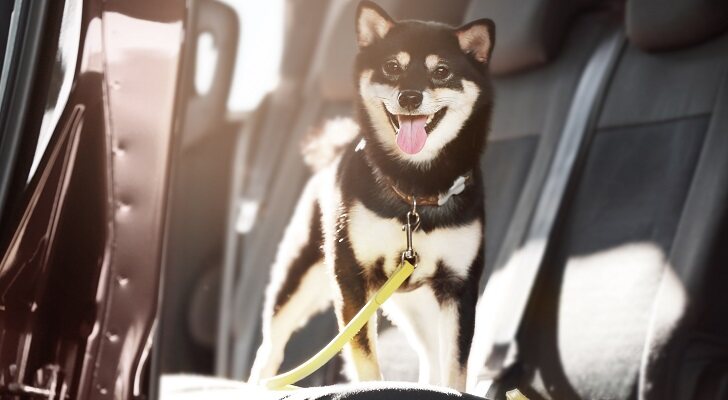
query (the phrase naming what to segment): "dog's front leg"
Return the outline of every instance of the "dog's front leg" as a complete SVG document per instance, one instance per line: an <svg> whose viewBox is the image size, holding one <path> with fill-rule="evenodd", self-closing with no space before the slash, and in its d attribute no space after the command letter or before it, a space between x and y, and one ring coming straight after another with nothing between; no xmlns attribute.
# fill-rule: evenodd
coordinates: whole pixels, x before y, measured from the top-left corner
<svg viewBox="0 0 728 400"><path fill-rule="evenodd" d="M346 242L337 242L336 260L334 266L336 281L341 293L340 297L335 300L336 312L340 330L344 328L367 302L369 296L366 279L362 268L357 263L349 246ZM382 380L382 376L380 370L376 350L377 317L376 313L346 347L344 353L347 363L347 368L350 379L360 381Z"/></svg>
<svg viewBox="0 0 728 400"><path fill-rule="evenodd" d="M439 320L440 342L441 377L441 381L450 387L463 392L466 387L467 370L466 369L474 332L475 320L475 309L478 296L479 268L472 268L468 277L462 283L451 286L454 290L441 298L441 311ZM476 262L480 262L480 256ZM477 275L472 273L478 271Z"/></svg>

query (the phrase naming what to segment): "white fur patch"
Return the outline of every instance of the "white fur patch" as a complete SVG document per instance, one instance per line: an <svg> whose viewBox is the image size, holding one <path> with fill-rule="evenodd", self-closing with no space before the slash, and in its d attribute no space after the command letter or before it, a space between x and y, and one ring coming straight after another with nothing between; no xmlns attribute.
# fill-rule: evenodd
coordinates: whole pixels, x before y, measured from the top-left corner
<svg viewBox="0 0 728 400"><path fill-rule="evenodd" d="M335 239L337 235L337 216L341 207L341 194L338 186L336 183L337 172L340 160L338 158L334 163L320 171L315 175L319 182L318 203L322 213L322 228L324 240L323 250L325 263L330 276L330 280L334 287L333 296L334 303L339 304L343 301L340 289L335 279L334 263L336 263L335 254Z"/></svg>
<svg viewBox="0 0 728 400"><path fill-rule="evenodd" d="M402 332L419 357L419 382L425 384L444 384L440 381L441 373L441 366L439 356L439 333L433 324L437 322L434 317L440 313L440 307L430 287L424 286L413 291L404 293L396 293L382 306L384 313Z"/></svg>
<svg viewBox="0 0 728 400"><path fill-rule="evenodd" d="M448 386L460 390L464 390L466 376L458 361L458 337L459 329L457 307L453 304L445 304L441 306L436 299L434 293L430 287L424 286L410 292L395 293L383 307L386 316L404 333L408 340L419 356L420 369L419 379L420 383Z"/></svg>
<svg viewBox="0 0 728 400"><path fill-rule="evenodd" d="M456 304L453 303L443 304L440 314L439 327L439 337L440 341L439 354L441 366L442 366L440 380L450 387L463 391L465 390L467 376L465 369L460 366L458 359L459 356L457 343L459 334L459 316Z"/></svg>
<svg viewBox="0 0 728 400"><path fill-rule="evenodd" d="M371 118L376 135L383 146L391 155L405 161L426 166L438 156L443 148L457 136L464 124L471 114L480 91L475 83L464 79L461 82L463 87L462 91L447 88L429 89L424 91L422 105L415 111L404 110L399 104L398 99L399 90L391 85L371 82L372 70L368 70L360 75L359 87L363 102ZM408 154L400 150L396 143L396 131L390 122L385 110L394 115L410 114L417 115L430 115L434 114L444 107L448 108L445 114L434 129L429 132L427 140L422 150L416 154Z"/></svg>
<svg viewBox="0 0 728 400"><path fill-rule="evenodd" d="M413 246L419 257L419 264L410 278L413 283L432 277L435 273L437 261L442 260L447 267L459 277L465 278L472 263L477 255L482 239L482 228L480 222L476 220L464 226L436 229L428 233L417 231L413 233ZM400 263L399 256L405 247L405 235L399 222L395 219L383 219L360 203L355 203L349 211L348 233L355 256L364 266L371 266L381 257L385 258L384 270L389 276Z"/></svg>

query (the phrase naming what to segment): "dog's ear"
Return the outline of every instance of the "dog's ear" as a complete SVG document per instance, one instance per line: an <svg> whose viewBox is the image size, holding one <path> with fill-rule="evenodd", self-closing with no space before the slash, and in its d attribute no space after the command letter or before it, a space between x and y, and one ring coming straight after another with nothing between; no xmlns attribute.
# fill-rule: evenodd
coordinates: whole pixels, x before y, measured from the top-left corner
<svg viewBox="0 0 728 400"><path fill-rule="evenodd" d="M489 19L480 19L469 23L455 30L456 35L461 48L464 52L474 57L478 62L487 64L490 60L495 41L495 25L493 21Z"/></svg>
<svg viewBox="0 0 728 400"><path fill-rule="evenodd" d="M395 24L395 22L383 9L373 2L364 0L360 2L357 10L356 19L356 23L357 39L359 47L363 48L384 37Z"/></svg>

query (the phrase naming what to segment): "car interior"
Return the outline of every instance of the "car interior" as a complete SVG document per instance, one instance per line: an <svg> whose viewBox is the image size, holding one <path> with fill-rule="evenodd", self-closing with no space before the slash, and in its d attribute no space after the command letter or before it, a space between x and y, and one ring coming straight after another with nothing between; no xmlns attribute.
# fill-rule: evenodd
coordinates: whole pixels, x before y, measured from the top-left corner
<svg viewBox="0 0 728 400"><path fill-rule="evenodd" d="M392 0L379 3L396 18L435 20L455 25L486 16L496 21L497 37L491 70L496 90L494 117L482 166L487 193L486 274L481 285L487 289L489 277L506 267L514 252L525 244L552 170L575 117L585 119L570 170L566 172L564 189L515 339L517 358L498 377L486 395L502 399L506 390L516 387L529 398L569 399L616 398L728 398L728 318L720 311L728 299L717 283L728 276L725 267L727 158L726 76L728 64L727 7L718 4L683 0L574 1L544 0L516 4L508 1L422 1ZM275 250L308 174L297 144L310 128L332 117L352 115L355 88L350 77L355 49L352 24L356 2L291 2L294 17L286 35L283 68L285 83L272 93L245 134L251 135L243 179L230 199L256 204L257 210L245 232L225 244L235 248L235 259L213 265L181 255L187 261L167 267L167 283L186 275L189 285L173 285L189 303L176 312L177 325L188 328L186 344L179 336L162 342L162 370L181 371L180 357L197 367L215 358L215 373L235 379L245 379L260 337L260 307ZM417 360L401 335L386 324L380 328L381 363L386 380L417 381ZM324 312L297 333L287 347L284 371L305 360L337 333L332 311ZM215 322L209 315L216 299L199 294L207 286L229 284L227 306L219 309L223 340L204 339L195 334ZM342 382L341 360L335 360L301 384L319 386ZM194 215L222 211L174 207L172 219L205 219L207 225L224 218ZM179 185L191 185L209 202L209 177L202 172ZM188 239L170 243L172 254L191 250L187 244L202 236L198 226ZM599 79L596 93L586 100L580 90ZM611 59L599 53L606 47L616 48ZM186 358L178 349L200 349Z"/></svg>
<svg viewBox="0 0 728 400"><path fill-rule="evenodd" d="M422 1L392 0L379 3L396 18L438 20L455 26L484 16L496 21L497 37L491 70L496 90L494 117L482 166L486 189L486 274L481 285L487 290L490 276L508 268L511 257L528 241L553 174L561 174L564 185L530 289L527 284L509 289L525 292L527 302L514 339L518 355L495 379L487 398L502 398L508 389L517 388L529 398L567 399L728 398L728 318L720 311L728 299L717 283L728 276L725 267L727 158L726 74L728 70L728 7L714 3L682 0L572 1L546 0L517 3L506 1ZM287 32L283 66L285 83L272 93L247 134L251 135L243 180L230 199L256 204L257 211L244 232L225 244L235 248L235 259L223 264L167 267L168 282L186 273L193 296L177 313L190 331L185 348L198 348L199 361L215 359L215 373L235 379L245 379L260 337L260 311L263 292L278 242L308 174L295 144L313 127L332 117L352 115L355 90L350 77L355 49L352 23L356 2L291 2L297 8ZM380 329L381 363L386 380L417 381L417 358L397 331L385 323ZM324 312L297 333L287 347L283 371L301 363L337 333L332 311ZM230 285L229 296L219 315L217 342L194 335L214 322L208 315L216 301L199 294L212 282L201 277L216 269L219 285ZM318 387L342 382L341 360L334 360L301 384ZM179 337L163 344L162 365L179 372ZM574 149L568 170L553 171L568 141ZM198 192L208 187L209 179L198 176ZM174 254L187 243L170 243ZM192 206L178 210L189 220ZM483 312L498 313L486 304L481 304ZM593 85L591 97L583 94Z"/></svg>
<svg viewBox="0 0 728 400"><path fill-rule="evenodd" d="M481 165L486 193L485 269L469 366L467 395L418 383L418 358L403 335L380 314L378 343L384 383L349 384L343 372L343 358L337 357L296 385L303 388L292 392L271 392L246 382L260 340L263 298L276 250L310 172L301 155L301 142L308 133L334 118L354 116L357 90L353 77L356 0L282 0L286 10L278 85L251 110L234 114L227 108L238 63L242 63L238 45L247 22L230 1L200 0L189 2L174 118L176 132L166 211L150 212L148 219L166 216L161 275L154 334L147 380L160 382L160 399L234 398L289 399L510 399L515 388L527 399L614 399L627 400L728 399L728 199L728 2L705 0L377 0L393 18L431 20L455 26L486 17L496 23L495 49L489 66L495 90L493 117ZM311 357L337 334L338 327L331 307L300 328L289 341L281 371L287 371ZM204 35L211 38L217 53L209 87L202 94L195 82Z"/></svg>

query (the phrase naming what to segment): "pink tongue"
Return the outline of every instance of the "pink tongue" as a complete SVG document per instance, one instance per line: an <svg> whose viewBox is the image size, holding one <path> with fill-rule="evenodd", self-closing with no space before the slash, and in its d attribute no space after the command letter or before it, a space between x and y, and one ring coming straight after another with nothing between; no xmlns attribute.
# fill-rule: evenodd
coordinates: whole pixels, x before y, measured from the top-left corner
<svg viewBox="0 0 728 400"><path fill-rule="evenodd" d="M396 141L400 149L407 154L415 154L421 151L424 146L427 139L427 134L425 130L425 127L427 116L420 116L398 115L399 128Z"/></svg>

